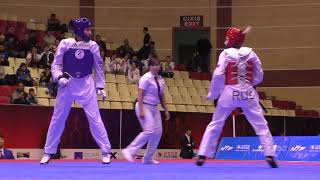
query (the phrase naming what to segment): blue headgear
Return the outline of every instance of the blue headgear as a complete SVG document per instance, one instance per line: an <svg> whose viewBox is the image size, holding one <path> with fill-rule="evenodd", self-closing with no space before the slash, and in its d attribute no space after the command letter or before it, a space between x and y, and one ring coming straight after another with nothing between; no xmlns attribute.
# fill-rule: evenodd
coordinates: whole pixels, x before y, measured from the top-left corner
<svg viewBox="0 0 320 180"><path fill-rule="evenodd" d="M85 36L84 30L85 28L93 26L92 25L92 24L88 18L76 18L78 19L74 19L69 22L69 26L72 31L73 29L73 31L76 35L81 37L84 41L88 41L92 38L90 37L86 35Z"/></svg>

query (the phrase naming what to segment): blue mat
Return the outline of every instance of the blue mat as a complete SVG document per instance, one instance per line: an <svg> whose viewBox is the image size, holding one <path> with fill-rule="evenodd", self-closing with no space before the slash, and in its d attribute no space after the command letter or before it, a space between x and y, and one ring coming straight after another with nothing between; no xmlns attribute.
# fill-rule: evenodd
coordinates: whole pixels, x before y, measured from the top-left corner
<svg viewBox="0 0 320 180"><path fill-rule="evenodd" d="M295 164L281 163L279 169L272 169L267 166L267 164L260 162L255 163L242 161L241 163L229 162L214 162L208 163L201 167L196 166L193 161L189 163L173 162L163 162L159 165L146 165L138 163L114 162L109 165L103 165L98 162L88 162L84 161L70 162L62 162L64 161L52 162L47 165L39 165L38 162L0 162L0 179L3 180L41 180L98 180L102 179L119 180L148 180L168 180L172 179L177 180L213 180L211 179L221 180L225 179L232 180L300 180L316 180L320 179L320 164L297 163Z"/></svg>

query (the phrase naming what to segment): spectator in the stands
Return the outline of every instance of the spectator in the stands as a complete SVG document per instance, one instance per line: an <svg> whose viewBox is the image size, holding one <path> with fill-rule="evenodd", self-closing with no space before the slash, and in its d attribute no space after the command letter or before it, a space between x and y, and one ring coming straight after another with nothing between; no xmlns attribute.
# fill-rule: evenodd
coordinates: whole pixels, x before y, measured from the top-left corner
<svg viewBox="0 0 320 180"><path fill-rule="evenodd" d="M144 66L143 62L139 60L137 56L133 56L131 62L131 64L134 63L136 64L136 68L139 69L140 75L142 75L143 68Z"/></svg>
<svg viewBox="0 0 320 180"><path fill-rule="evenodd" d="M57 48L60 42L60 40L58 39L56 39L55 43L50 49L50 51L54 53L55 54Z"/></svg>
<svg viewBox="0 0 320 180"><path fill-rule="evenodd" d="M165 72L173 72L174 70L175 64L173 60L172 60L170 56L166 56L165 60L165 64L164 68Z"/></svg>
<svg viewBox="0 0 320 180"><path fill-rule="evenodd" d="M128 39L124 39L124 44L117 48L117 53L121 58L125 57L126 54L130 54L128 55L132 56L134 52L133 48L129 45L129 41Z"/></svg>
<svg viewBox="0 0 320 180"><path fill-rule="evenodd" d="M127 75L129 69L131 65L130 63L131 59L130 61L130 55L131 54L127 53L122 61L122 65L124 74Z"/></svg>
<svg viewBox="0 0 320 180"><path fill-rule="evenodd" d="M0 34L0 44L5 44L5 36L2 34Z"/></svg>
<svg viewBox="0 0 320 180"><path fill-rule="evenodd" d="M106 53L107 50L105 41L102 40L101 36L97 34L96 36L95 34L95 41L98 45L100 48L101 49L105 51Z"/></svg>
<svg viewBox="0 0 320 180"><path fill-rule="evenodd" d="M25 58L28 52L31 51L32 47L33 47L33 43L30 39L28 34L25 34L24 39L22 39L19 43L18 51L19 53L19 57L21 58Z"/></svg>
<svg viewBox="0 0 320 180"><path fill-rule="evenodd" d="M58 37L59 41L60 41L64 39L66 39L65 34L66 33L60 33L60 36Z"/></svg>
<svg viewBox="0 0 320 180"><path fill-rule="evenodd" d="M44 41L46 46L49 46L49 48L53 46L55 43L56 38L54 37L51 31L47 31L45 38L44 36Z"/></svg>
<svg viewBox="0 0 320 180"><path fill-rule="evenodd" d="M31 67L36 68L40 68L40 60L41 56L38 54L38 50L37 47L32 47L32 51L31 52L27 54L26 60L28 65Z"/></svg>
<svg viewBox="0 0 320 180"><path fill-rule="evenodd" d="M4 137L1 133L0 135L0 159L14 159L14 157L12 151L6 148L5 147L5 142Z"/></svg>
<svg viewBox="0 0 320 180"><path fill-rule="evenodd" d="M160 74L164 77L169 78L173 78L174 74L174 67L175 65L173 61L170 56L166 56L164 65L162 66L161 67Z"/></svg>
<svg viewBox="0 0 320 180"><path fill-rule="evenodd" d="M44 46L44 50L40 56L40 65L41 63L40 67L44 69L47 68L51 68L52 63L54 59L54 55L53 52L50 51L49 46L45 45L47 46Z"/></svg>
<svg viewBox="0 0 320 180"><path fill-rule="evenodd" d="M113 74L124 74L123 69L122 62L120 58L112 58L111 61L111 67L110 67L112 75Z"/></svg>
<svg viewBox="0 0 320 180"><path fill-rule="evenodd" d="M128 71L128 80L130 84L138 84L138 82L140 78L140 72L138 68L136 67L136 63L133 62Z"/></svg>
<svg viewBox="0 0 320 180"><path fill-rule="evenodd" d="M19 83L17 89L12 92L11 103L14 104L28 104L27 97L28 96L26 92L24 91L24 87L23 83Z"/></svg>
<svg viewBox="0 0 320 180"><path fill-rule="evenodd" d="M201 72L208 72L209 70L208 66L209 62L209 55L211 51L212 46L210 42L207 38L202 38L204 39L199 39L196 45L197 50L199 54L200 62Z"/></svg>
<svg viewBox="0 0 320 180"><path fill-rule="evenodd" d="M104 50L100 48L100 55L103 61L105 61L106 57L106 51L104 51Z"/></svg>
<svg viewBox="0 0 320 180"><path fill-rule="evenodd" d="M17 81L18 83L22 83L26 80L29 75L30 77L30 72L27 68L27 65L25 63L21 63L21 64L16 73Z"/></svg>
<svg viewBox="0 0 320 180"><path fill-rule="evenodd" d="M9 62L8 60L9 54L7 50L6 49L4 44L0 44L0 65L3 66L9 66Z"/></svg>
<svg viewBox="0 0 320 180"><path fill-rule="evenodd" d="M35 30L31 30L31 31L29 35L29 41L28 39L30 46L31 44L31 47L37 46L38 42L37 40L36 31Z"/></svg>
<svg viewBox="0 0 320 180"><path fill-rule="evenodd" d="M28 104L33 105L39 104L38 103L38 101L36 96L35 91L32 87L31 89L30 87L29 92L27 96L27 98Z"/></svg>
<svg viewBox="0 0 320 180"><path fill-rule="evenodd" d="M9 56L13 57L17 57L19 53L18 52L18 47L19 43L17 38L15 34L15 29L14 27L10 27L8 30L6 36L5 34L6 47L9 54Z"/></svg>
<svg viewBox="0 0 320 180"><path fill-rule="evenodd" d="M24 80L23 84L28 87L32 87L36 85L36 82L35 81L31 76L30 74L28 77L27 75L25 82Z"/></svg>
<svg viewBox="0 0 320 180"><path fill-rule="evenodd" d="M201 64L199 55L197 51L198 50L193 50L193 55L190 61L189 62L187 69L190 72L201 72L201 68L200 66Z"/></svg>
<svg viewBox="0 0 320 180"><path fill-rule="evenodd" d="M48 85L52 76L50 70L48 66L45 71L42 72L40 76L39 85L43 87L48 87Z"/></svg>
<svg viewBox="0 0 320 180"><path fill-rule="evenodd" d="M47 31L60 31L60 20L56 18L56 14L52 13L50 17L47 21Z"/></svg>
<svg viewBox="0 0 320 180"><path fill-rule="evenodd" d="M3 66L0 65L0 85L7 85L6 76L5 70Z"/></svg>
<svg viewBox="0 0 320 180"><path fill-rule="evenodd" d="M150 50L149 54L157 54L156 49L155 42L154 41L150 41Z"/></svg>
<svg viewBox="0 0 320 180"><path fill-rule="evenodd" d="M138 59L146 59L148 56L150 52L150 45L151 37L148 31L149 31L148 28L149 27L144 27L143 29L144 37L143 41L143 45L138 52Z"/></svg>

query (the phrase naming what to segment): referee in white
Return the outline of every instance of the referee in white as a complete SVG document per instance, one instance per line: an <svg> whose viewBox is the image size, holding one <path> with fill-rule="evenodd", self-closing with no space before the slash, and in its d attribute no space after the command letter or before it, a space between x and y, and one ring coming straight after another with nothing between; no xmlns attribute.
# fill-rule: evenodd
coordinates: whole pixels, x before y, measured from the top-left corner
<svg viewBox="0 0 320 180"><path fill-rule="evenodd" d="M158 75L160 68L160 63L158 57L153 57L149 59L148 66L149 71L140 78L139 83L139 89L137 101L135 105L135 111L141 126L143 130L134 140L128 147L122 150L123 155L129 162L134 162L133 155L136 155L137 151L143 147L147 142L147 148L143 157L142 163L149 164L157 164L161 163L153 159L156 150L162 135L162 124L161 115L157 107L160 103L165 111L165 116L166 120L170 120L170 115L168 111L164 97L164 91L165 83L163 78Z"/></svg>

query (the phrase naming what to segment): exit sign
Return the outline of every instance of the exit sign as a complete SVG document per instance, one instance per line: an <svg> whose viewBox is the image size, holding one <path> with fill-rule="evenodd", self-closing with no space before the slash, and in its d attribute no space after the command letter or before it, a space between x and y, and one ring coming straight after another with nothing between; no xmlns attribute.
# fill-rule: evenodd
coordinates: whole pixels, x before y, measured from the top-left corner
<svg viewBox="0 0 320 180"><path fill-rule="evenodd" d="M203 16L197 15L193 16L180 16L180 27L203 27Z"/></svg>

